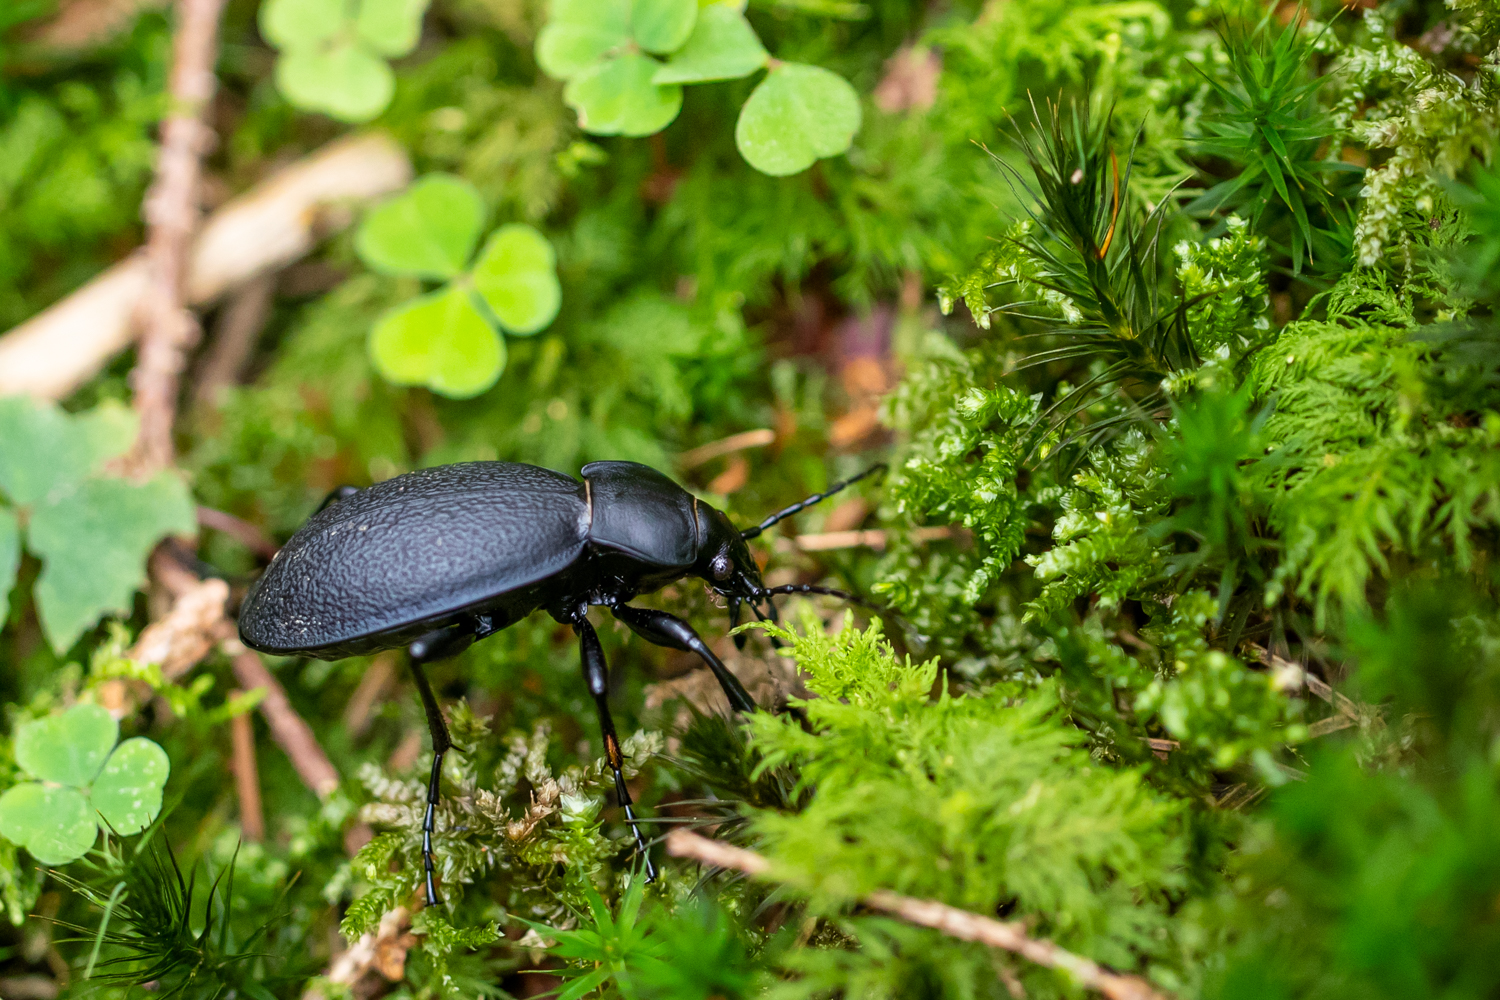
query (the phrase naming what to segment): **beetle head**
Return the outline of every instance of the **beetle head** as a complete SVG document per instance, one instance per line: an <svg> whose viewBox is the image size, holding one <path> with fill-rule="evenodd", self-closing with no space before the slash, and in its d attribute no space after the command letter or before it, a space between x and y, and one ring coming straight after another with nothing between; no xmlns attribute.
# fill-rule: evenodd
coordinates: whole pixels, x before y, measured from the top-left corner
<svg viewBox="0 0 1500 1000"><path fill-rule="evenodd" d="M707 507L707 533L699 549L699 558L692 571L707 582L715 591L732 599L750 599L764 591L759 569L741 533L721 511Z"/></svg>

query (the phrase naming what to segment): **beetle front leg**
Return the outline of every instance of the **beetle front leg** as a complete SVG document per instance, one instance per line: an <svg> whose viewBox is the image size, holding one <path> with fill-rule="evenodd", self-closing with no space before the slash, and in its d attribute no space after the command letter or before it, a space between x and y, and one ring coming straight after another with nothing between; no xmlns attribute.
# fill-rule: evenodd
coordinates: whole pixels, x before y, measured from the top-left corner
<svg viewBox="0 0 1500 1000"><path fill-rule="evenodd" d="M755 712L758 707L736 676L730 671L687 622L664 611L621 605L611 607L612 613L640 636L653 644L695 653L711 668L734 712Z"/></svg>
<svg viewBox="0 0 1500 1000"><path fill-rule="evenodd" d="M408 648L410 665L424 709L432 741L434 756L423 823L422 849L428 906L442 903L435 889L432 837L435 827L435 814L440 798L440 783L444 756L453 746L449 732L423 668L425 663L446 659L456 655L473 643L475 637L472 625L460 624L426 634L411 643Z"/></svg>
<svg viewBox="0 0 1500 1000"><path fill-rule="evenodd" d="M649 848L640 829L622 771L623 757L608 704L608 666L597 634L587 618L580 618L572 623L579 638L583 671L591 694L595 701L608 764L612 772L618 798L635 839L638 850L644 860L647 882L656 880L656 871L650 857Z"/></svg>

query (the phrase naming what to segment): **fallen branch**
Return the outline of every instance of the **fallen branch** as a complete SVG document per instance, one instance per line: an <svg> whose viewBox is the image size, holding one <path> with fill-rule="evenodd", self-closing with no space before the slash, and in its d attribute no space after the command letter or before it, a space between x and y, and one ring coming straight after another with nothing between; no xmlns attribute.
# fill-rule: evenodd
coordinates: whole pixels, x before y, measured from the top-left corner
<svg viewBox="0 0 1500 1000"><path fill-rule="evenodd" d="M884 890L878 890L861 900L864 905L896 916L915 925L932 928L956 939L974 941L1009 951L1042 966L1066 971L1078 983L1096 990L1111 1000L1168 1000L1164 994L1139 977L1111 972L1090 960L1067 951L1049 941L1031 938L1021 924L1001 921L935 901L919 899ZM668 833L665 844L669 853L724 868L761 876L769 874L772 863L762 855L679 828Z"/></svg>
<svg viewBox="0 0 1500 1000"><path fill-rule="evenodd" d="M265 693L259 705L273 738L287 755L304 784L320 798L325 798L337 788L340 782L338 773L324 752L311 729L291 705L283 687L264 665L258 654L245 648L236 639L224 642L225 651L233 655L233 670L238 681L247 690L264 689Z"/></svg>
<svg viewBox="0 0 1500 1000"><path fill-rule="evenodd" d="M197 319L187 308L184 297L190 242L199 224L198 192L201 186L202 158L215 138L205 118L217 84L218 26L227 0L178 0L172 66L169 80L170 112L163 124L155 178L145 200L147 284L139 305L140 339L137 364L131 374L135 408L141 422L133 464L142 473L168 468L173 460L172 428L175 418L180 376L187 352L201 335Z"/></svg>
<svg viewBox="0 0 1500 1000"><path fill-rule="evenodd" d="M405 187L413 171L404 150L388 136L372 133L338 140L282 170L211 214L198 233L187 269L185 299L189 305L204 306L259 275L279 269L309 253L327 235L352 223L354 216L349 204L367 202ZM129 347L135 334L134 317L148 282L146 256L138 251L41 313L0 337L0 395L24 394L53 399L63 398L93 377L114 356Z"/></svg>

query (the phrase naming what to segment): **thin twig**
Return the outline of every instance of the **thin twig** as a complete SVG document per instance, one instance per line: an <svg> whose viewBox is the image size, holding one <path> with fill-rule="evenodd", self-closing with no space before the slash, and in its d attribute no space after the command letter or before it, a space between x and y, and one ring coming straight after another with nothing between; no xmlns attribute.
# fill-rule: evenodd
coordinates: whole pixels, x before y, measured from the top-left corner
<svg viewBox="0 0 1500 1000"><path fill-rule="evenodd" d="M240 713L231 717L230 724L232 748L232 768L235 775L240 817L241 835L246 841L259 842L265 838L265 828L252 723L248 714ZM238 697L243 692L231 691L230 698Z"/></svg>
<svg viewBox="0 0 1500 1000"><path fill-rule="evenodd" d="M889 539L888 533L881 529L866 529L803 534L785 540L786 548L807 552L826 551L860 547L884 549ZM956 527L930 527L918 528L910 532L908 537L917 542L926 542L962 538L968 529ZM782 540L777 540L778 549L783 545Z"/></svg>
<svg viewBox="0 0 1500 1000"><path fill-rule="evenodd" d="M273 558L280 547L259 527L238 517L216 509L199 505L196 509L196 519L200 526L219 531L232 537L254 553L267 559Z"/></svg>
<svg viewBox="0 0 1500 1000"><path fill-rule="evenodd" d="M773 429L765 428L739 433L723 439L705 444L682 453L678 457L678 464L681 469L687 470L719 457L755 447L763 447L774 443L777 435Z"/></svg>
<svg viewBox="0 0 1500 1000"><path fill-rule="evenodd" d="M235 640L224 643L227 652L233 650L233 669L238 682L248 690L265 689L265 694L259 705L274 739L287 755L304 784L320 798L325 798L337 788L340 782L339 774L329 760L311 729L291 705L283 687L264 665L257 653L247 650Z"/></svg>
<svg viewBox="0 0 1500 1000"><path fill-rule="evenodd" d="M198 196L202 171L202 158L214 136L205 119L217 83L214 73L218 50L218 26L226 0L178 0L169 91L173 107L161 127L161 141L155 179L143 206L148 230L146 250L150 279L139 310L140 342L138 361L131 380L141 424L134 465L142 472L168 468L173 460L172 428L175 416L179 377L186 352L199 336L198 322L183 301L191 241L199 222Z"/></svg>
<svg viewBox="0 0 1500 1000"><path fill-rule="evenodd" d="M193 395L199 407L213 407L224 390L238 384L254 354L256 344L271 314L276 284L276 274L263 273L229 295L220 311L201 364L194 379Z"/></svg>
<svg viewBox="0 0 1500 1000"><path fill-rule="evenodd" d="M1037 964L1065 971L1078 983L1096 990L1111 1000L1168 1000L1168 996L1138 977L1115 973L1082 956L1075 955L1049 941L1031 938L1021 924L1001 921L932 900L919 899L879 889L861 901L871 908L887 912L915 925L932 928L957 939L975 941L1011 952ZM762 855L679 828L668 833L665 843L670 854L753 875L765 875L771 871L771 862Z"/></svg>

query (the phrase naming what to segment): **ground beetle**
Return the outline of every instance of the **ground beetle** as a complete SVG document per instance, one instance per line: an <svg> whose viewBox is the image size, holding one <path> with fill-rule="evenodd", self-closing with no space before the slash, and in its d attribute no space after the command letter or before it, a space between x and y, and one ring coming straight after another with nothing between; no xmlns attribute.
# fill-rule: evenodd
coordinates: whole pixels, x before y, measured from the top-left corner
<svg viewBox="0 0 1500 1000"><path fill-rule="evenodd" d="M243 643L262 652L332 659L406 646L435 749L423 827L423 851L427 899L436 902L431 844L443 756L453 746L422 664L447 658L541 608L579 635L584 675L595 703L616 791L651 879L655 875L621 770L621 752L607 703L607 667L598 636L586 616L588 606L602 605L648 642L697 654L712 670L734 711L751 712L757 707L739 681L687 623L667 612L630 606L627 602L686 576L695 575L728 600L732 628L745 604L760 618L775 617L774 595L802 592L853 598L842 591L808 585L766 588L745 542L782 520L884 467L879 465L772 515L753 528L738 531L725 514L700 501L660 472L634 462L604 461L584 466L581 481L544 468L509 462L473 462L418 470L361 490L347 487L336 492L283 547L247 594L238 618Z"/></svg>

